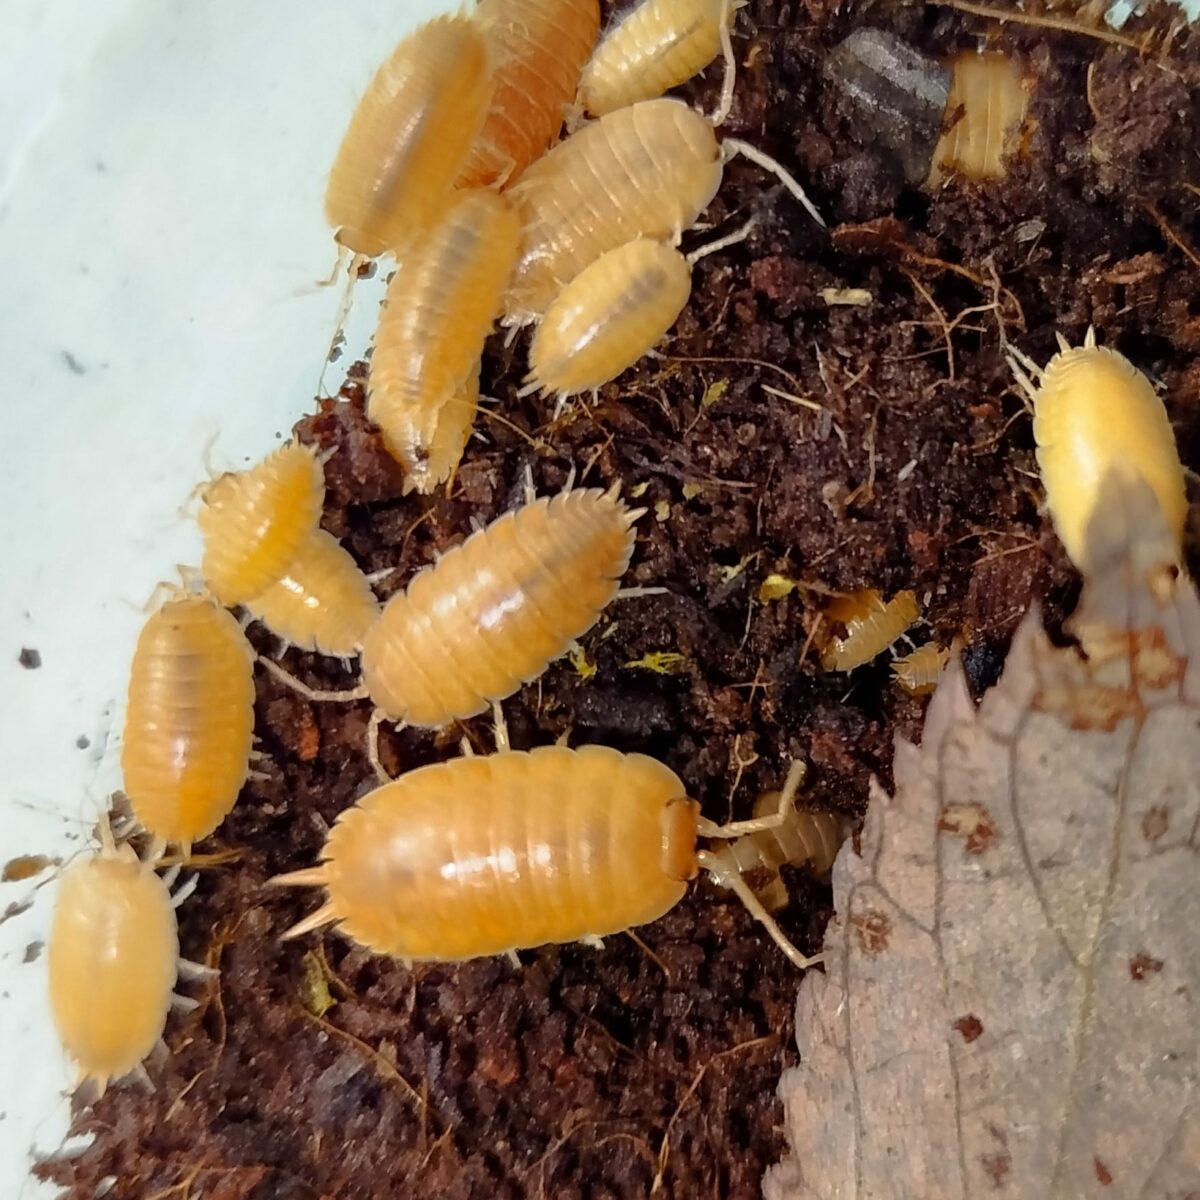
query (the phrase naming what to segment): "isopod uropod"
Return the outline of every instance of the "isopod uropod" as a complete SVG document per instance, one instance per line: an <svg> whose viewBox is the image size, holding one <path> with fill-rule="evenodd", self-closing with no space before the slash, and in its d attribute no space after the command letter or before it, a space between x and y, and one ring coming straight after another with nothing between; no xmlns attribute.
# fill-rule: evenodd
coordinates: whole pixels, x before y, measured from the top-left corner
<svg viewBox="0 0 1200 1200"><path fill-rule="evenodd" d="M687 81L710 64L721 51L723 34L727 38L737 4L732 0L644 0L625 15L604 37L584 68L579 87L579 106L596 117L636 102L660 96L672 88Z"/></svg>
<svg viewBox="0 0 1200 1200"><path fill-rule="evenodd" d="M829 620L844 627L844 636L832 637L822 653L822 664L827 670L850 671L872 660L896 641L920 617L920 609L913 591L901 591L885 603L877 589L864 589L835 599L826 607L825 614Z"/></svg>
<svg viewBox="0 0 1200 1200"><path fill-rule="evenodd" d="M1090 328L1083 346L1072 348L1059 336L1060 350L1042 370L1020 351L1011 351L1010 366L1034 405L1033 429L1039 467L1054 528L1074 564L1086 574L1091 565L1088 554L1088 527L1103 503L1105 479L1112 475L1140 478L1154 492L1174 540L1176 558L1181 554L1181 542L1187 516L1185 480L1175 439L1164 405L1145 376L1117 351L1096 345L1094 331Z"/></svg>
<svg viewBox="0 0 1200 1200"><path fill-rule="evenodd" d="M320 520L325 491L322 468L312 449L292 441L246 471L224 473L203 489L198 522L205 544L201 569L210 590L219 601L230 606L246 602L276 582Z"/></svg>
<svg viewBox="0 0 1200 1200"><path fill-rule="evenodd" d="M446 16L429 21L403 40L376 73L352 116L329 176L325 205L327 217L339 242L357 254L369 257L400 249L439 216L483 122L492 94L491 66L483 34L469 16Z"/></svg>
<svg viewBox="0 0 1200 1200"><path fill-rule="evenodd" d="M327 531L316 529L293 557L281 579L246 604L247 609L276 634L302 650L345 658L356 655L368 628L378 616L379 606L369 583L348 552Z"/></svg>
<svg viewBox="0 0 1200 1200"><path fill-rule="evenodd" d="M179 974L206 975L209 969L180 960L175 909L185 890L173 902L166 882L149 863L142 863L127 843L115 848L107 834L105 848L74 863L63 873L48 944L49 992L54 1022L65 1048L78 1067L81 1083L90 1083L102 1094L110 1081L144 1069L140 1065L160 1041L169 1008L191 1009L196 1003L173 993Z"/></svg>
<svg viewBox="0 0 1200 1200"><path fill-rule="evenodd" d="M186 859L192 843L210 833L231 810L248 773L254 722L253 651L234 616L206 597L186 596L165 602L144 624L132 659L121 761L126 792L135 817L156 840L180 846Z"/></svg>
<svg viewBox="0 0 1200 1200"><path fill-rule="evenodd" d="M404 591L391 598L363 641L362 678L371 698L391 719L430 728L475 715L537 676L594 623L603 608L613 599L634 547L633 523L641 513L625 508L613 490L578 489L535 501L505 514L417 574Z"/></svg>
<svg viewBox="0 0 1200 1200"><path fill-rule="evenodd" d="M390 283L375 338L369 376L368 414L379 425L388 449L423 491L447 477L449 469L435 478L428 459L435 441L444 446L448 439L437 431L447 402L468 389L518 253L520 232L516 215L503 197L488 190L462 191L427 237L408 253ZM449 417L454 431L461 429L462 406Z"/></svg>
<svg viewBox="0 0 1200 1200"><path fill-rule="evenodd" d="M728 870L713 853L696 849L697 836L730 837L774 821L770 819L716 826L702 818L679 778L655 759L596 746L552 747L457 759L414 770L373 791L339 816L328 838L320 866L275 878L276 885L325 886L328 902L284 935L294 937L332 922L372 950L412 960L455 961L540 945L606 936L656 919L678 903L701 867L735 892L800 968L812 964L784 936L735 871Z"/></svg>
<svg viewBox="0 0 1200 1200"><path fill-rule="evenodd" d="M596 0L481 0L473 15L483 32L494 67L494 92L484 125L476 139L456 183L462 188L510 184L551 145L561 130L565 106L573 100L582 66L595 44L599 28L599 9Z"/></svg>

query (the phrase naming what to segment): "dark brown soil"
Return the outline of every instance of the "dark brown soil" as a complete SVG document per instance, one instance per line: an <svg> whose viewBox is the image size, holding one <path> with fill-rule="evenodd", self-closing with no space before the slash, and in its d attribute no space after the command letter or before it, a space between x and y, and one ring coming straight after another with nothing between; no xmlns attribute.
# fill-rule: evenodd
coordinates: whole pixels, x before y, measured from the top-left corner
<svg viewBox="0 0 1200 1200"><path fill-rule="evenodd" d="M915 589L926 615L913 640L965 638L965 663L977 691L993 682L1014 627L1033 596L1058 623L1078 585L1039 509L1030 423L1002 358L1004 338L1045 362L1057 330L1078 343L1090 323L1161 383L1186 464L1200 465L1200 309L1196 247L1199 37L1178 33L1165 52L1144 55L1088 36L992 22L938 6L865 7L755 1L740 17L738 102L727 130L774 153L803 179L831 227L823 232L755 166L735 161L708 217L723 232L758 211L763 221L748 243L702 260L691 306L662 350L553 425L549 403L518 399L525 343L489 345L482 385L496 399L448 497L398 499L395 476L365 421L357 383L298 426L302 437L333 448L325 522L367 569L398 568L379 590L388 595L443 549L518 501L526 466L542 493L560 488L573 466L584 484L616 481L648 508L628 583L667 586L670 595L616 603L583 643L594 677L565 659L505 706L517 748L546 744L560 735L658 755L679 773L712 818L745 813L758 791L779 784L792 756L808 761L810 804L861 814L872 774L888 780L892 738L917 735L923 705L893 687L886 657L848 677L823 673L810 638L825 589ZM238 855L202 871L198 893L182 910L183 952L220 966L220 985L199 985L202 1009L168 1025L171 1059L150 1065L156 1092L117 1087L77 1123L98 1137L84 1157L42 1169L81 1200L113 1176L112 1197L232 1200L648 1196L750 1198L781 1149L774 1085L789 1057L796 974L730 897L702 882L663 920L595 950L572 946L525 952L520 970L501 959L407 969L327 935L281 946L277 935L316 899L264 892L264 878L314 862L328 822L372 785L363 752L367 707L311 706L259 673L258 731L271 764L204 851ZM896 32L925 54L989 44L1020 55L1035 83L1029 151L1000 184L953 184L934 197L917 189L821 70L831 47L864 23ZM816 949L830 908L826 890L797 873L783 923L802 946ZM384 757L396 771L457 753L460 729L387 737ZM285 664L323 686L350 686L350 671L290 652ZM870 307L829 306L823 288L868 288ZM774 603L756 597L771 572L806 585ZM668 674L628 665L662 650L682 657ZM720 71L687 92L711 108ZM467 729L478 749L491 744L484 721Z"/></svg>

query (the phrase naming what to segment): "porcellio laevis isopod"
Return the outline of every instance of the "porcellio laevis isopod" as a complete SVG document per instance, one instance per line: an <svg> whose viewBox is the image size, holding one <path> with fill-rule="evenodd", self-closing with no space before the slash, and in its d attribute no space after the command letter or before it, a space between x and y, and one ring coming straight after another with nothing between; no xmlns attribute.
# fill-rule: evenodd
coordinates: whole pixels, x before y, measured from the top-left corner
<svg viewBox="0 0 1200 1200"><path fill-rule="evenodd" d="M828 619L844 628L844 635L832 637L821 654L822 664L827 670L850 671L872 660L889 647L920 617L920 608L913 591L901 591L885 603L876 589L864 589L835 599L826 607L825 614Z"/></svg>
<svg viewBox="0 0 1200 1200"><path fill-rule="evenodd" d="M292 938L332 922L371 950L413 960L456 961L545 944L601 937L658 919L681 899L688 883L703 868L738 896L798 967L812 965L784 936L736 871L728 870L714 853L696 848L697 837L733 837L778 820L769 818L717 827L703 818L677 775L655 759L597 746L551 747L457 759L414 770L373 791L339 816L328 838L320 866L276 877L277 886L325 886L328 902L285 934Z"/></svg>

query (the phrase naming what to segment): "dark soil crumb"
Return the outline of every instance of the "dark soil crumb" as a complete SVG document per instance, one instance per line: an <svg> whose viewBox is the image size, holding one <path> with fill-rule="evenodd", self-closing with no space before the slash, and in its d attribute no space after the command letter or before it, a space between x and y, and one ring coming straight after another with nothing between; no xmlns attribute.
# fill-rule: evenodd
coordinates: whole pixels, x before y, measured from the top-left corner
<svg viewBox="0 0 1200 1200"><path fill-rule="evenodd" d="M18 656L18 662L23 668L31 670L40 668L42 664L42 659L40 653L37 649L29 648L22 648Z"/></svg>
<svg viewBox="0 0 1200 1200"><path fill-rule="evenodd" d="M33 877L51 866L58 865L61 860L43 855L21 855L8 860L0 871L0 882L9 882L20 881Z"/></svg>
<svg viewBox="0 0 1200 1200"><path fill-rule="evenodd" d="M34 962L39 958L44 947L44 941L36 940L27 944L25 948L22 961L25 965Z"/></svg>
<svg viewBox="0 0 1200 1200"><path fill-rule="evenodd" d="M795 170L831 225L823 232L758 167L736 160L708 216L719 233L761 214L750 242L699 262L693 301L657 359L648 359L554 424L551 403L518 398L526 342L489 344L481 380L489 405L449 497L399 499L397 474L363 416L362 373L297 427L302 438L329 449L327 526L369 571L397 568L379 590L390 595L438 553L518 501L526 467L543 493L560 488L574 467L582 484L620 483L647 509L628 583L667 586L671 594L615 603L582 647L505 705L516 747L547 744L559 736L657 755L677 771L713 819L746 814L757 792L778 785L794 755L808 761L810 805L860 815L872 774L887 782L894 737L917 735L924 705L894 688L886 657L846 677L821 672L817 629L824 589L914 589L925 611L913 641L960 639L975 692L993 684L1012 633L1033 596L1056 626L1076 598L1078 583L1040 511L1030 421L1002 357L1007 341L1045 362L1058 331L1077 344L1092 324L1160 384L1187 464L1200 464L1200 322L1196 263L1196 146L1198 34L1178 32L1163 57L1091 39L919 5L861 7L755 1L740 17L738 98L726 132L754 142ZM596 950L570 946L525 952L520 970L501 959L408 969L328 935L281 946L277 935L317 901L263 890L267 876L314 862L328 823L372 785L363 752L367 707L312 706L259 673L258 731L271 764L203 852L234 850L239 861L201 870L199 890L182 910L182 952L221 967L220 984L199 986L200 1010L167 1026L172 1057L150 1065L156 1092L118 1087L75 1123L97 1137L83 1157L41 1168L80 1200L111 1176L113 1200L200 1196L234 1200L628 1198L758 1197L762 1172L781 1152L775 1082L790 1058L796 974L731 898L702 882L664 919ZM868 23L935 57L983 44L1019 55L1034 83L1028 151L1001 183L922 192L885 148L862 136L824 67L832 47ZM802 947L816 949L830 909L827 889L796 873L782 923ZM463 732L388 734L382 752L394 771L454 755ZM321 687L350 687L354 676L337 664L288 652L284 664ZM757 590L770 573L799 582L783 600L761 602ZM823 288L869 290L870 306L828 305ZM685 93L711 110L721 74L718 67ZM680 656L665 674L629 665L661 651ZM492 742L485 722L464 731L481 751Z"/></svg>

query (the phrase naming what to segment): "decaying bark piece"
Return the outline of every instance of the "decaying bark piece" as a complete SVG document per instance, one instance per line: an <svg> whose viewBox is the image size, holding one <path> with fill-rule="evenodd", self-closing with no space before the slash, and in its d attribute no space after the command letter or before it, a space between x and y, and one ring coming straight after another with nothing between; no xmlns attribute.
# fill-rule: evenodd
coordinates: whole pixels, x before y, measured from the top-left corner
<svg viewBox="0 0 1200 1200"><path fill-rule="evenodd" d="M1094 528L1099 563L1072 626L1092 658L1051 646L1032 612L1016 636L1002 680L975 710L957 663L949 669L930 706L921 747L897 745L894 798L875 788L858 855L845 846L833 870L836 917L826 938L826 974L809 973L801 987L796 1015L800 1065L781 1080L792 1155L767 1175L767 1200L808 1198L1125 1197L1165 1200L1200 1194L1200 607L1193 584L1163 565L1154 545L1165 533L1150 494L1125 485L1125 493Z"/></svg>

